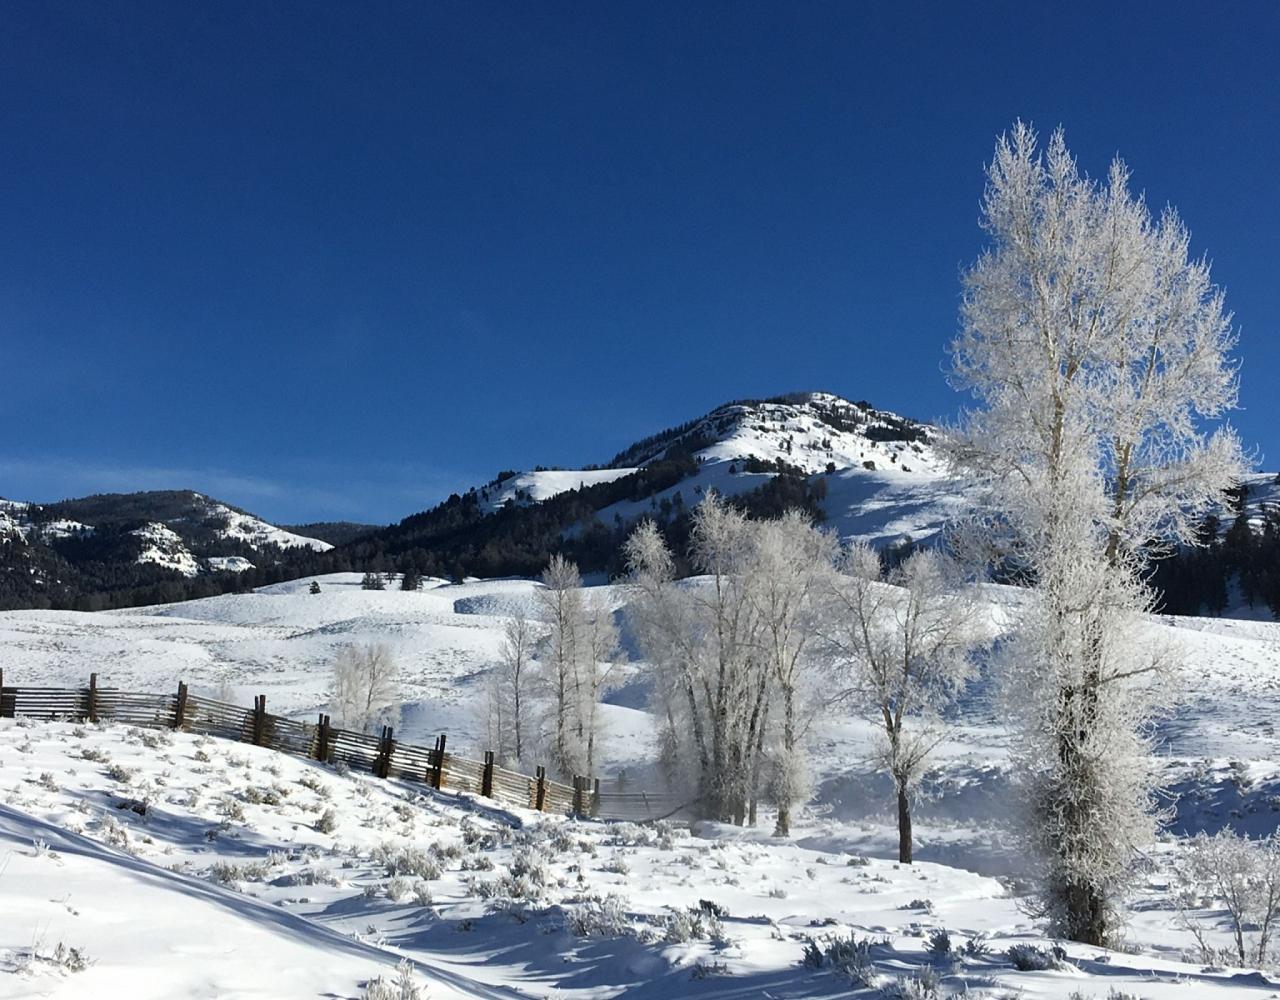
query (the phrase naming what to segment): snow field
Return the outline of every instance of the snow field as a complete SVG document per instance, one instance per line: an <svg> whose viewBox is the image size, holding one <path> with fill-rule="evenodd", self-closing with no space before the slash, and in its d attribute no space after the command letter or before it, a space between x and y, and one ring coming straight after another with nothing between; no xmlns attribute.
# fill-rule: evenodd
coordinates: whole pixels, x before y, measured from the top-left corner
<svg viewBox="0 0 1280 1000"><path fill-rule="evenodd" d="M1146 998L1269 995L1280 989L1254 974L1202 970L1178 909L1172 869L1182 850L1174 838L1149 846L1146 882L1128 914L1133 955L1067 947L1071 967L1019 973L1005 956L1011 944L1051 947L1018 904L1025 862L1010 845L1009 820L1018 808L995 691L979 683L964 700L916 816L917 866L898 868L889 787L866 763L872 732L833 704L814 728L815 794L788 843L762 835L773 823L765 814L757 831L701 825L695 832L566 821L331 769L245 745L123 728L0 721L0 791L7 866L0 879L0 995L359 996L362 982L410 955L433 997L514 988L536 996L849 995L849 977L800 964L807 941L874 940L866 977L879 990L926 967L939 975L942 995L1107 998L1109 988ZM519 580L432 582L419 593L361 591L357 573L319 578L318 596L307 579L241 595L114 613L16 612L0 615L6 683L81 686L95 669L103 686L164 692L184 678L198 694L228 684L242 704L265 691L271 710L309 719L327 703L332 654L351 642L387 642L398 659L406 705L398 737L423 743L443 729L460 753L483 749L483 673L495 662L504 618L534 613L536 584ZM1161 725L1173 834L1229 828L1265 835L1280 822L1280 754L1273 723L1280 704L1280 625L1174 618L1150 622L1153 640L1182 643L1188 702ZM629 663L631 680L609 698L606 774L626 770L634 788L653 780L653 722L646 709L643 663ZM930 934L945 928L957 949L980 932L990 936L986 953L947 958L928 952ZM1190 914L1219 945L1228 943L1223 913L1208 906ZM997 628L1021 594L993 586L988 614ZM60 941L95 963L73 974L53 960ZM115 993L132 967L153 992ZM717 921L689 911L705 899L728 913ZM303 969L256 981L241 968ZM622 609L626 593L612 587L606 599ZM63 865L33 843L48 843ZM883 996L864 984L854 995Z"/></svg>
<svg viewBox="0 0 1280 1000"><path fill-rule="evenodd" d="M1043 972L1018 972L1004 954L1014 943L1049 948L999 880L927 863L911 866L809 849L725 826L700 827L695 835L673 827L591 823L492 808L479 799L420 790L206 737L129 728L4 720L1 724L0 833L8 860L0 880L6 902L0 932L0 996L240 997L359 996L360 984L408 956L429 996L506 995L510 987L533 996L887 995L900 978L937 977L945 993L982 996L1104 996L1108 986L1150 998L1239 996L1267 986L1261 979L1206 972L1166 959L1068 947L1069 964ZM849 936L877 941L859 986L838 968L801 964L810 938L820 947ZM956 949L977 938L973 955L940 956L929 951L931 933L946 928ZM72 972L64 957L74 948L86 967Z"/></svg>

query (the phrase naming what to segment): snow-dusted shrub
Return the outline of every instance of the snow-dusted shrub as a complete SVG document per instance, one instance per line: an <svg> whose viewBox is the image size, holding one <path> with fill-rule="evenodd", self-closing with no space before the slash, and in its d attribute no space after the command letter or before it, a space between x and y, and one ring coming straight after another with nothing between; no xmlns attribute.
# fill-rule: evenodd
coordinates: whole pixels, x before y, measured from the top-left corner
<svg viewBox="0 0 1280 1000"><path fill-rule="evenodd" d="M249 786L242 791L245 801L253 804L280 805L281 797L274 788L261 788L254 786Z"/></svg>
<svg viewBox="0 0 1280 1000"><path fill-rule="evenodd" d="M337 886L342 884L341 880L328 868L323 866L312 866L303 869L290 876L286 876L283 884L296 885L314 885Z"/></svg>
<svg viewBox="0 0 1280 1000"><path fill-rule="evenodd" d="M664 921L664 940L668 943L677 944L697 940L707 940L717 945L728 944L720 918L716 915L705 911L697 906L673 910Z"/></svg>
<svg viewBox="0 0 1280 1000"><path fill-rule="evenodd" d="M39 775L38 784L45 789L52 792L57 792L59 789L55 776L50 772L43 772Z"/></svg>
<svg viewBox="0 0 1280 1000"><path fill-rule="evenodd" d="M812 938L806 941L802 962L806 967L815 969L826 968L847 979L855 986L875 988L877 981L874 971L874 956L877 951L892 951L887 938L859 937L851 932L845 936L835 935L827 937L821 942L815 942Z"/></svg>
<svg viewBox="0 0 1280 1000"><path fill-rule="evenodd" d="M965 943L962 947L961 951L966 957L975 958L983 957L988 954L990 950L987 940L987 933L980 931L973 934Z"/></svg>
<svg viewBox="0 0 1280 1000"><path fill-rule="evenodd" d="M197 748L192 757L197 761L204 763L209 763L212 759L210 755L202 748Z"/></svg>
<svg viewBox="0 0 1280 1000"><path fill-rule="evenodd" d="M716 976L728 975L728 966L718 961L712 962L696 961L691 969L691 979L696 980L702 980Z"/></svg>
<svg viewBox="0 0 1280 1000"><path fill-rule="evenodd" d="M242 822L246 819L242 803L236 799L229 796L225 796L219 801L218 814L227 819Z"/></svg>
<svg viewBox="0 0 1280 1000"><path fill-rule="evenodd" d="M1006 954L1013 967L1019 971L1046 971L1062 967L1062 963L1059 957L1052 951L1024 943L1020 943L1012 946L1007 950Z"/></svg>
<svg viewBox="0 0 1280 1000"><path fill-rule="evenodd" d="M951 957L953 953L953 945L949 932L944 928L937 928L930 933L927 940L927 951L936 958L943 959Z"/></svg>
<svg viewBox="0 0 1280 1000"><path fill-rule="evenodd" d="M721 920L728 918L730 914L728 908L709 899L699 899L698 903L698 907L703 913Z"/></svg>
<svg viewBox="0 0 1280 1000"><path fill-rule="evenodd" d="M130 846L127 829L114 817L109 815L103 815L99 822L98 833L99 837L104 843L122 850L130 851Z"/></svg>
<svg viewBox="0 0 1280 1000"><path fill-rule="evenodd" d="M416 847L399 847L384 842L374 849L372 857L375 862L384 866L388 876L411 875L430 880L438 879L442 872L441 866L430 852Z"/></svg>
<svg viewBox="0 0 1280 1000"><path fill-rule="evenodd" d="M514 853L507 872L490 881L476 883L475 888L479 897L494 901L494 909L511 909L503 903L536 903L544 897L546 888L552 884L552 878L544 863L529 851L522 850Z"/></svg>
<svg viewBox="0 0 1280 1000"><path fill-rule="evenodd" d="M270 874L270 865L264 861L250 862L243 865L237 865L230 862L218 860L210 868L209 875L215 881L221 884L230 884L240 881L255 882L265 880Z"/></svg>
<svg viewBox="0 0 1280 1000"><path fill-rule="evenodd" d="M413 895L414 883L401 875L386 881L385 890L387 898L394 902L401 902Z"/></svg>
<svg viewBox="0 0 1280 1000"><path fill-rule="evenodd" d="M625 908L626 900L619 895L612 893L602 897L594 897L571 909L566 918L566 925L573 934L580 937L618 937L630 933L631 926Z"/></svg>
<svg viewBox="0 0 1280 1000"><path fill-rule="evenodd" d="M1224 831L1210 837L1202 833L1190 841L1186 859L1179 867L1183 904L1200 904L1202 897L1210 901L1222 901L1230 921L1235 960L1242 966L1265 967L1276 958L1273 940L1280 918L1280 833L1255 841ZM1196 938L1204 963L1216 964L1220 954L1209 944L1202 926L1190 918L1184 905L1181 922Z"/></svg>
<svg viewBox="0 0 1280 1000"><path fill-rule="evenodd" d="M56 859L60 856L52 850L47 842L39 838L33 839L33 856L38 857L49 857Z"/></svg>
<svg viewBox="0 0 1280 1000"><path fill-rule="evenodd" d="M478 855L478 856L466 858L462 861L461 868L462 871L486 871L493 870L495 866L491 858L486 855Z"/></svg>
<svg viewBox="0 0 1280 1000"><path fill-rule="evenodd" d="M33 967L38 963L53 967L63 972L74 973L83 971L93 964L94 960L89 959L82 948L69 946L60 941L51 951L46 952L38 945L33 947L28 951L18 953L12 971L27 973L34 971Z"/></svg>
<svg viewBox="0 0 1280 1000"><path fill-rule="evenodd" d="M887 986L882 988L882 996L887 1000L941 1000L940 983L936 973L930 966L922 966L911 976L900 976Z"/></svg>
<svg viewBox="0 0 1280 1000"><path fill-rule="evenodd" d="M106 769L106 775L112 780L126 785L132 782L138 773L137 768L129 768L117 763L113 763Z"/></svg>
<svg viewBox="0 0 1280 1000"><path fill-rule="evenodd" d="M413 894L415 903L422 907L431 907L434 902L428 881L419 881L414 885Z"/></svg>
<svg viewBox="0 0 1280 1000"><path fill-rule="evenodd" d="M499 846L497 837L494 832L480 829L471 821L469 817L465 817L460 825L463 842L466 846L477 850L492 851Z"/></svg>
<svg viewBox="0 0 1280 1000"><path fill-rule="evenodd" d="M328 807L317 820L315 824L315 828L319 833L329 834L333 833L337 827L337 816L334 809Z"/></svg>
<svg viewBox="0 0 1280 1000"><path fill-rule="evenodd" d="M394 979L389 979L379 975L367 983L361 1000L427 1000L424 992L416 983L411 964L406 959L402 959L398 966Z"/></svg>
<svg viewBox="0 0 1280 1000"><path fill-rule="evenodd" d="M603 872L625 876L630 874L630 868L622 855L616 853L600 867Z"/></svg>

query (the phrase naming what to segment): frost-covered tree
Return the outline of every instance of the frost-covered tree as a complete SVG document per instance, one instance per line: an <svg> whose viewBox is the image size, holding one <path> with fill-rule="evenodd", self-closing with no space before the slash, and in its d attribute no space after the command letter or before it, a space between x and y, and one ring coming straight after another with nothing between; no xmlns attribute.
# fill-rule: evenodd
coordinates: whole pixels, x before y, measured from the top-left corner
<svg viewBox="0 0 1280 1000"><path fill-rule="evenodd" d="M1229 921L1233 948L1232 958L1242 966L1272 968L1276 956L1273 941L1280 923L1280 834L1273 833L1265 839L1253 840L1223 830L1212 837L1202 833L1190 841L1185 857L1177 867L1185 900L1197 905L1222 903ZM1183 923L1197 938L1206 962L1218 962L1219 951L1211 947L1202 927L1184 912Z"/></svg>
<svg viewBox="0 0 1280 1000"><path fill-rule="evenodd" d="M824 636L837 655L840 675L847 685L844 700L856 712L878 729L877 760L893 782L897 805L900 863L912 863L912 798L934 751L950 730L943 715L974 673L970 653L981 637L975 606L958 584L958 575L947 557L934 550L921 550L905 558L883 580L879 554L864 543L854 541L841 555L839 573L831 579L830 613L824 625Z"/></svg>
<svg viewBox="0 0 1280 1000"><path fill-rule="evenodd" d="M538 591L538 600L544 620L549 627L541 652L540 661L544 675L542 679L552 704L551 737L551 752L557 767L565 774L580 774L572 741L573 726L572 707L577 670L579 630L583 616L581 577L575 564L556 553L542 575L542 589Z"/></svg>
<svg viewBox="0 0 1280 1000"><path fill-rule="evenodd" d="M575 742L584 765L581 774L594 774L597 762L598 742L602 729L599 707L613 680L613 673L619 653L619 635L609 603L598 594L590 594L584 599L575 690L574 722L575 726Z"/></svg>
<svg viewBox="0 0 1280 1000"><path fill-rule="evenodd" d="M747 817L757 761L763 750L771 675L762 653L760 611L753 589L759 580L751 573L756 544L749 520L711 491L693 512L690 556L694 569L705 578L685 583L675 580L675 561L660 532L651 522L643 522L628 539L626 551L634 597L632 609L636 634L655 673L655 700L664 722L663 736L667 761L685 772L703 811L713 819L743 823Z"/></svg>
<svg viewBox="0 0 1280 1000"><path fill-rule="evenodd" d="M777 807L775 835L790 836L792 804L804 798L808 783L807 759L802 740L812 715L810 703L812 668L817 658L817 626L836 553L835 537L818 530L802 512L792 510L773 520L753 523L754 542L748 570L753 577L752 598L759 621L762 662L770 676L779 715L769 792Z"/></svg>
<svg viewBox="0 0 1280 1000"><path fill-rule="evenodd" d="M537 593L543 619L549 627L540 654L541 682L550 706L550 751L557 768L566 775L589 775L594 771L600 726L598 705L617 654L618 640L610 609L600 601L586 597L576 564L556 554L541 577L543 586Z"/></svg>
<svg viewBox="0 0 1280 1000"><path fill-rule="evenodd" d="M952 382L978 400L952 441L957 466L985 486L986 502L954 535L958 546L1034 583L1033 600L1004 649L1020 734L1018 766L1028 777L1027 801L1036 814L1028 836L1042 863L1041 897L1055 933L1099 945L1113 937L1116 904L1127 886L1134 849L1153 834L1150 772L1144 735L1169 657L1135 638L1136 620L1152 605L1140 571L1155 549L1196 542L1195 524L1220 504L1244 467L1237 438L1227 429L1209 435L1202 426L1236 403L1236 370L1228 355L1235 340L1221 291L1212 284L1207 262L1188 257L1189 233L1172 208L1153 218L1143 199L1129 193L1127 168L1117 159L1103 183L1081 175L1059 129L1042 152L1032 129L1020 123L997 143L981 210L990 245L965 276L961 331L952 345Z"/></svg>
<svg viewBox="0 0 1280 1000"><path fill-rule="evenodd" d="M506 620L503 626L503 637L499 650L499 662L490 673L488 692L488 723L490 744L503 760L523 761L528 746L529 699L532 677L532 663L538 636L536 627L527 619L517 616Z"/></svg>
<svg viewBox="0 0 1280 1000"><path fill-rule="evenodd" d="M331 701L331 711L340 727L367 732L376 726L397 725L399 717L399 691L395 677L397 668L389 647L381 642L367 645L350 645L339 650L333 661L333 693Z"/></svg>

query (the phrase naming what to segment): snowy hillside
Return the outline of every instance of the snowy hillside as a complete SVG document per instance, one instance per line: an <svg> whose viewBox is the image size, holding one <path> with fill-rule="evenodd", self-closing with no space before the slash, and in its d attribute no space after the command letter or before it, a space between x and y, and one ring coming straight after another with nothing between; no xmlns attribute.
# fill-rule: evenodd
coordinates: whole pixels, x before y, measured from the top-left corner
<svg viewBox="0 0 1280 1000"><path fill-rule="evenodd" d="M527 504L540 502L568 491L599 483L611 482L632 473L635 469L617 469L569 470L545 470L513 474L479 489L482 510L490 513L504 508L511 504Z"/></svg>
<svg viewBox="0 0 1280 1000"><path fill-rule="evenodd" d="M945 475L944 464L935 449L935 428L828 393L814 392L766 400L729 403L683 425L647 438L618 454L606 469L552 470L510 474L475 490L481 511L491 514L510 505L532 505L569 491L624 479L676 449L692 453L698 470L677 483L642 497L605 505L595 514L603 524L628 523L669 503L692 505L710 489L731 497L759 489L781 471L822 479L826 495L819 503L831 524L845 537L858 537L877 545L931 538L963 499L963 488Z"/></svg>
<svg viewBox="0 0 1280 1000"><path fill-rule="evenodd" d="M200 571L199 563L187 548L178 534L164 524L157 522L150 522L141 528L135 529L129 533L141 541L143 547L137 557L137 562L152 563L178 572L185 576L194 576Z"/></svg>
<svg viewBox="0 0 1280 1000"><path fill-rule="evenodd" d="M961 706L961 723L943 747L917 822L917 865L896 865L891 794L868 763L872 732L833 705L814 730L815 794L789 842L767 837L768 815L754 831L703 824L692 830L562 820L376 779L224 741L117 727L0 721L0 837L8 854L0 921L0 996L109 995L126 979L137 997L360 995L361 983L407 956L430 996L930 996L890 991L935 976L943 996L1075 998L1137 997L1167 1000L1274 995L1280 985L1256 973L1187 961L1196 946L1189 925L1224 945L1229 940L1217 910L1196 907L1181 917L1169 870L1181 848L1171 839L1148 845L1148 873L1129 913L1129 952L1070 946L1054 970L1018 971L1005 954L1011 945L1052 946L1018 900L1023 861L1008 848L1011 795L1007 732L982 684ZM422 592L362 591L357 573L284 583L250 593L112 613L28 611L0 613L5 684L82 685L93 670L103 686L167 692L184 678L196 693L227 692L242 705L261 692L273 710L308 720L327 707L331 660L347 644L385 642L394 653L404 705L398 738L424 743L443 730L458 751L474 756L488 744L483 710L486 671L498 658L505 619L536 615L536 584L525 581L428 582ZM1150 620L1151 641L1179 644L1189 701L1161 727L1165 785L1179 795L1173 831L1274 830L1280 801L1280 625L1200 619ZM642 662L628 662L620 688L606 698L605 772L643 788L660 782ZM873 941L862 987L833 969L803 966L805 943L850 934ZM984 612L997 627L1025 596L1020 591L992 586ZM626 622L627 591L592 588ZM930 953L931 934L948 930L956 955ZM90 964L77 973L71 947Z"/></svg>
<svg viewBox="0 0 1280 1000"><path fill-rule="evenodd" d="M0 499L0 607L96 607L177 599L185 594L235 587L234 576L258 569L279 572L275 567L316 557L334 548L329 542L283 529L222 502L191 491L156 491L140 493L98 495L43 504ZM211 581L212 574L225 575L221 584Z"/></svg>

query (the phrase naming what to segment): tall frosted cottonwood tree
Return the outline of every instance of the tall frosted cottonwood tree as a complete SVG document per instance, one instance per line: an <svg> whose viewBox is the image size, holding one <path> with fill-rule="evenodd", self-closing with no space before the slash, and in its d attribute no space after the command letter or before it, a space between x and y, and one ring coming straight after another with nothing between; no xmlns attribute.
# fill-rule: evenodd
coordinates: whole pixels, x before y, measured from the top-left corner
<svg viewBox="0 0 1280 1000"><path fill-rule="evenodd" d="M634 597L632 604L633 626L647 659L655 666L655 701L664 721L663 737L667 762L690 779L701 807L709 818L744 823L747 815L767 721L770 673L760 653L760 623L752 570L754 539L751 521L712 492L694 511L690 555L694 569L705 578L686 585L675 580L675 560L653 522L642 522L627 540L626 551Z"/></svg>
<svg viewBox="0 0 1280 1000"><path fill-rule="evenodd" d="M632 630L652 669L654 708L662 720L663 759L676 778L688 784L706 816L728 822L754 821L760 772L769 769L769 791L778 806L778 833L788 834L792 808L803 796L806 772L803 739L814 705L815 624L832 561L834 542L793 511L773 521L753 521L712 491L695 509L688 556L698 578L679 582L675 576L676 561L656 525L646 520L635 529L625 545L633 597L630 608Z"/></svg>
<svg viewBox="0 0 1280 1000"><path fill-rule="evenodd" d="M775 836L790 836L792 805L803 799L808 785L807 760L802 744L811 714L804 702L812 693L806 689L811 678L819 622L836 555L836 538L816 529L804 513L791 509L777 519L754 523L754 548L751 571L754 581L753 600L759 620L761 655L775 692L773 699L780 716L769 791L777 807Z"/></svg>
<svg viewBox="0 0 1280 1000"><path fill-rule="evenodd" d="M1116 906L1128 885L1134 849L1153 834L1150 766L1146 733L1167 658L1137 639L1138 618L1152 603L1140 572L1156 548L1197 542L1195 526L1245 470L1238 440L1228 429L1207 434L1202 425L1235 405L1232 322L1206 262L1189 257L1189 233L1172 208L1154 218L1142 198L1128 191L1128 169L1117 159L1103 182L1082 176L1058 129L1042 151L1033 130L1020 122L996 143L981 210L990 245L965 276L961 331L952 345L952 384L977 398L953 440L955 462L986 487L986 504L956 532L956 543L993 559L1034 585L1033 598L1005 652L1020 736L1019 766L1027 777L1034 816L1028 835L1041 861L1041 900L1057 934L1099 946L1115 936Z"/></svg>

